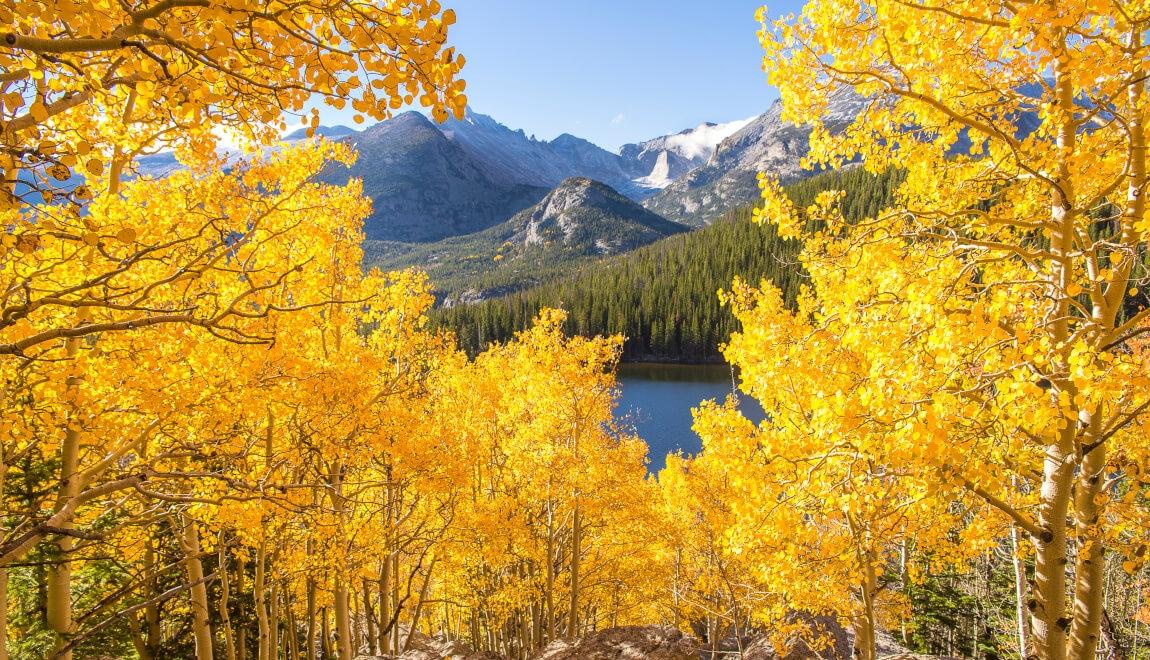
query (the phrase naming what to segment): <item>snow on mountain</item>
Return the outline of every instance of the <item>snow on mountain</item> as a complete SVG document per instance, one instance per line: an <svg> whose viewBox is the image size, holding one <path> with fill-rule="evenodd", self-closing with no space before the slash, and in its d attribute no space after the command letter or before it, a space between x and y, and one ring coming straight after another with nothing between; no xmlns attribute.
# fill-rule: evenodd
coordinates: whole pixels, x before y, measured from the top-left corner
<svg viewBox="0 0 1150 660"><path fill-rule="evenodd" d="M718 124L708 122L676 134L663 136L639 143L624 145L620 151L621 157L638 168L641 175L634 180L640 187L661 189L691 170L707 163L723 140L742 129L756 118L751 118Z"/></svg>
<svg viewBox="0 0 1150 660"><path fill-rule="evenodd" d="M802 168L801 160L809 150L810 129L782 121L782 104L777 100L765 113L752 119L720 142L707 163L675 178L659 192L643 201L646 207L673 221L695 226L707 224L728 210L756 202L760 194L757 183L757 173L767 172L785 182L811 176L814 172ZM824 120L832 130L838 130L851 122L861 112L868 100L845 88L832 95Z"/></svg>
<svg viewBox="0 0 1150 660"><path fill-rule="evenodd" d="M733 121L720 124L704 123L697 127L666 138L666 148L692 160L709 160L715 149L724 139L738 131L753 121L756 117L751 117L746 119Z"/></svg>

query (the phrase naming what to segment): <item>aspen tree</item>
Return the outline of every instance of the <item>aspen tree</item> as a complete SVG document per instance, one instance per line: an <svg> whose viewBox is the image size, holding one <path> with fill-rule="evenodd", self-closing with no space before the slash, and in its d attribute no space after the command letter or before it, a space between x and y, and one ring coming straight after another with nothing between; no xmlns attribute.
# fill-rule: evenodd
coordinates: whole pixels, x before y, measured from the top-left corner
<svg viewBox="0 0 1150 660"><path fill-rule="evenodd" d="M732 301L745 326L728 345L727 356L744 368L744 386L775 412L785 409L807 433L826 434L819 451L831 458L846 447L866 459L870 470L923 507L966 512L966 520L940 518L964 540L956 558L1009 534L1011 524L1025 532L1036 564L1029 629L1034 651L1043 659L1092 658L1100 640L1104 553L1118 553L1135 570L1145 529L1133 503L1141 496L1142 432L1150 402L1144 361L1131 349L1150 317L1141 297L1145 227L1146 7L1135 3L911 3L896 1L858 4L815 0L799 15L763 25L764 67L782 92L787 118L814 126L809 165L839 166L857 158L873 173L896 167L907 174L891 208L858 222L846 223L830 194L800 214L767 179L761 216L786 236L806 235L803 263L812 276L811 293L795 315L783 310L775 293L737 283ZM821 364L811 366L818 398L768 392L768 376L796 370L804 351L820 351ZM823 114L831 97L856 93L862 110L846 127ZM882 445L859 442L860 433L880 433ZM938 538L918 530L915 543Z"/></svg>

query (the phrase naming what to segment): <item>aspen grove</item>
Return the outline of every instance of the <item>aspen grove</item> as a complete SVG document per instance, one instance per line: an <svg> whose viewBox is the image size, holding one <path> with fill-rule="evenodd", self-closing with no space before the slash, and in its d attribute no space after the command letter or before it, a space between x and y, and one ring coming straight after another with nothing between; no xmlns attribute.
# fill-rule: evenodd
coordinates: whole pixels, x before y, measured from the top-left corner
<svg viewBox="0 0 1150 660"><path fill-rule="evenodd" d="M787 120L812 128L809 169L864 169L893 186L882 210L845 215L842 190L824 191L803 208L767 173L755 219L799 255L797 297L770 282L735 281L719 295L739 323L721 351L767 417L755 424L730 400L701 402L693 417L702 452L670 455L663 471L648 475L648 445L615 416L623 338L567 336L563 310L542 308L531 326L470 356L427 319L436 297L423 272L363 270L364 219L372 210L360 180L332 186L320 175L358 158L352 143L315 137L322 107L353 111L356 122L388 119L401 108L422 107L437 121L465 116L464 58L448 41L456 13L436 0L2 0L0 13L0 659L108 657L248 660L401 657L429 637L502 659L527 660L554 643L625 625L667 625L700 638L703 657L718 658L720 640L768 639L775 648L829 654L835 626L850 632L856 658L874 660L883 633L921 651L1051 660L1149 656L1146 557L1150 536L1150 301L1147 297L1147 139L1150 3L1144 0L811 0L799 15L760 20L766 79L780 90ZM863 111L844 127L825 120L829 100L847 93L863 100ZM140 158L171 151L181 166L162 178L140 173ZM300 123L310 137L280 145L280 135Z"/></svg>

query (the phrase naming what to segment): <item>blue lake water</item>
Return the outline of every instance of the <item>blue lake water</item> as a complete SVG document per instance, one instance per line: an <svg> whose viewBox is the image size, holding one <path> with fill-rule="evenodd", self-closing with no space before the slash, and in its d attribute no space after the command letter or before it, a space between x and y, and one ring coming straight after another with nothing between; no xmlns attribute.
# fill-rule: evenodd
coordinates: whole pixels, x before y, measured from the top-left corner
<svg viewBox="0 0 1150 660"><path fill-rule="evenodd" d="M678 450L692 455L701 449L700 439L691 429L692 422L691 409L706 399L722 400L732 392L732 372L728 365L691 365L640 363L625 363L619 366L618 379L621 390L620 402L616 410L616 418L633 427L650 448L650 472L656 472L664 467L666 454ZM743 395L739 399L744 414L756 422L763 418L763 412L755 402Z"/></svg>

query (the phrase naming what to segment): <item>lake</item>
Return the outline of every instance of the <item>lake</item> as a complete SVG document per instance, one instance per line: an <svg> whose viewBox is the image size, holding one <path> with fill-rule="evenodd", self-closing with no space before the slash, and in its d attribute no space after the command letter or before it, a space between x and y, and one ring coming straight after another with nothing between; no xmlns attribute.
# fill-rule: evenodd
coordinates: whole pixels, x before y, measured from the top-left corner
<svg viewBox="0 0 1150 660"><path fill-rule="evenodd" d="M633 427L650 448L650 471L654 473L664 467L666 454L678 450L692 455L701 449L701 441L691 428L692 422L691 409L706 399L723 400L732 390L732 375L730 367L724 364L692 365L653 363L622 363L617 371L621 394L616 414L617 418ZM763 412L757 404L743 394L739 399L743 413L756 422L763 418Z"/></svg>

